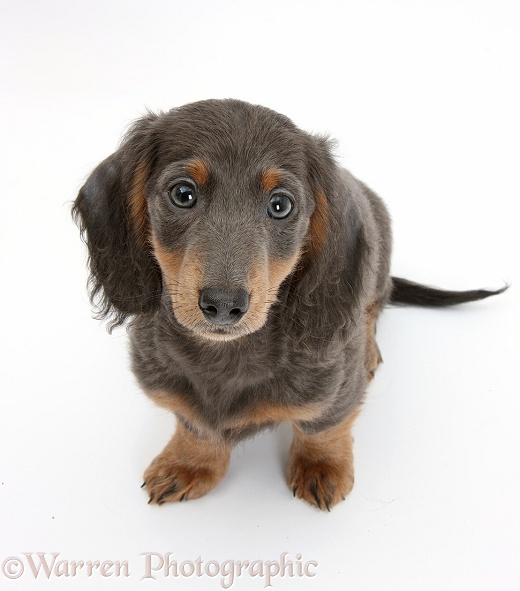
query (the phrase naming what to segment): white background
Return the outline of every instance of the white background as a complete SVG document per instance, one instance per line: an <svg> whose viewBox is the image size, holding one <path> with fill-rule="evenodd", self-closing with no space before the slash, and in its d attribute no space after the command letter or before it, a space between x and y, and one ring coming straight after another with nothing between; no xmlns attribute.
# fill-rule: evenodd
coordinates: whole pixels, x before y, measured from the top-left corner
<svg viewBox="0 0 520 591"><path fill-rule="evenodd" d="M178 561L277 560L281 553L319 563L315 578L279 577L273 580L274 590L511 591L520 589L520 534L519 223L519 4L513 0L281 1L186 0L134 2L47 0L1 1L0 306L0 562L31 552L60 553L59 560L127 560L131 576L103 579L99 574L34 580L26 560L21 578L10 580L0 572L0 589L221 589L219 577L164 578L143 581L143 552L171 553ZM513 287L500 297L452 310L388 309L377 331L384 362L369 390L364 410L355 427L356 484L353 493L329 515L295 500L283 481L291 434L286 426L238 446L227 478L204 499L176 505L150 506L140 486L144 469L172 435L174 419L145 399L129 371L125 330L111 336L92 318L86 291L85 251L69 215L70 204L92 167L114 150L128 122L144 113L210 97L235 97L273 107L309 131L330 133L339 140L339 160L385 198L395 223L394 274L450 288L499 287L508 280ZM235 590L264 589L265 579L243 576L230 587Z"/></svg>

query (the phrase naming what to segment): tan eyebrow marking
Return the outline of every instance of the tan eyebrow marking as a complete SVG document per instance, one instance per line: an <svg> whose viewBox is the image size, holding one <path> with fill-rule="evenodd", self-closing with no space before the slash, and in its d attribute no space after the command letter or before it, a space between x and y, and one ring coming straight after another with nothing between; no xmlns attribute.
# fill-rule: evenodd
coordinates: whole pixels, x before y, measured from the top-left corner
<svg viewBox="0 0 520 591"><path fill-rule="evenodd" d="M262 179L261 186L263 191L268 192L275 188L279 183L282 177L282 170L275 168L268 168L264 173Z"/></svg>
<svg viewBox="0 0 520 591"><path fill-rule="evenodd" d="M203 185L207 182L209 177L209 173L207 165L200 159L194 159L189 163L187 168L188 172L195 182L199 185Z"/></svg>
<svg viewBox="0 0 520 591"><path fill-rule="evenodd" d="M329 224L329 218L330 214L328 202L324 192L319 188L314 195L316 204L315 209L311 217L309 228L310 248L312 254L316 254L324 248L328 238Z"/></svg>

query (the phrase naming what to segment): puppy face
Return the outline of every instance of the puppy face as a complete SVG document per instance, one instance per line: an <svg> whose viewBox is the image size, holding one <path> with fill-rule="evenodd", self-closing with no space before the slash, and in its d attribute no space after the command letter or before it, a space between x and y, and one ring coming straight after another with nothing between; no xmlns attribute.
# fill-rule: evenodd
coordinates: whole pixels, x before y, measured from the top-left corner
<svg viewBox="0 0 520 591"><path fill-rule="evenodd" d="M178 322L198 336L210 340L231 340L259 330L264 324L285 280L292 276L299 300L318 287L331 255L338 237L337 224L336 167L327 140L301 132L289 119L268 109L235 100L211 100L187 105L159 115L151 114L137 121L118 150L98 165L81 189L72 209L88 246L90 270L90 293L101 317L112 317L110 328L121 324L128 318L156 312L165 296Z"/></svg>
<svg viewBox="0 0 520 591"><path fill-rule="evenodd" d="M270 307L276 300L280 285L295 269L308 243L310 221L316 209L325 207L307 183L303 136L289 121L268 111L241 109L219 113L214 104L207 113L201 113L199 109L185 108L163 123L160 130L158 158L148 177L145 164L135 168L133 185L132 218L137 233L145 233L162 274L164 288L178 322L200 337L212 340L230 340L258 330L266 321ZM321 212L313 218L320 220Z"/></svg>

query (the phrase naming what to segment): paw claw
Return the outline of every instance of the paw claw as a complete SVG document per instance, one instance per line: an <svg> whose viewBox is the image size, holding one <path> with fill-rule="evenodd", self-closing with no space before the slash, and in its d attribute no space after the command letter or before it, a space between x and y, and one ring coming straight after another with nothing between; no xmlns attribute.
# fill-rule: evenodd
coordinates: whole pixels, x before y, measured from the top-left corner
<svg viewBox="0 0 520 591"><path fill-rule="evenodd" d="M335 505L349 493L353 485L353 477L347 466L340 467L335 463L328 463L325 459L320 463L310 462L301 457L291 459L288 472L289 483L294 495L322 510L330 512L331 508Z"/></svg>
<svg viewBox="0 0 520 591"><path fill-rule="evenodd" d="M158 504L162 504L165 500L168 497L174 494L178 491L179 487L179 484L175 481L162 493L158 500Z"/></svg>
<svg viewBox="0 0 520 591"><path fill-rule="evenodd" d="M309 487L309 489L319 509L322 509L320 499L318 495L317 489L317 485L316 481L313 481Z"/></svg>
<svg viewBox="0 0 520 591"><path fill-rule="evenodd" d="M178 461L167 458L163 461L154 461L147 470L145 476L146 487L150 497L149 504L154 503L161 505L167 502L176 502L199 498L211 490L224 475L224 471L219 471L209 467L195 467L186 465Z"/></svg>

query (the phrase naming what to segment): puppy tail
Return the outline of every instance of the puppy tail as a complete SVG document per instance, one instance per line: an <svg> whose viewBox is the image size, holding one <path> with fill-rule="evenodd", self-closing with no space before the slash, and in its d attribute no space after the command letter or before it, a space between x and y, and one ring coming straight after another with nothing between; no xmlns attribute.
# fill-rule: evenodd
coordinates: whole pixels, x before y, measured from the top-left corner
<svg viewBox="0 0 520 591"><path fill-rule="evenodd" d="M454 291L444 290L420 284L397 277L392 277L392 289L390 299L390 303L400 305L410 305L428 307L445 307L484 299L504 292L509 286L508 284L497 290L486 290L482 289L462 291Z"/></svg>

